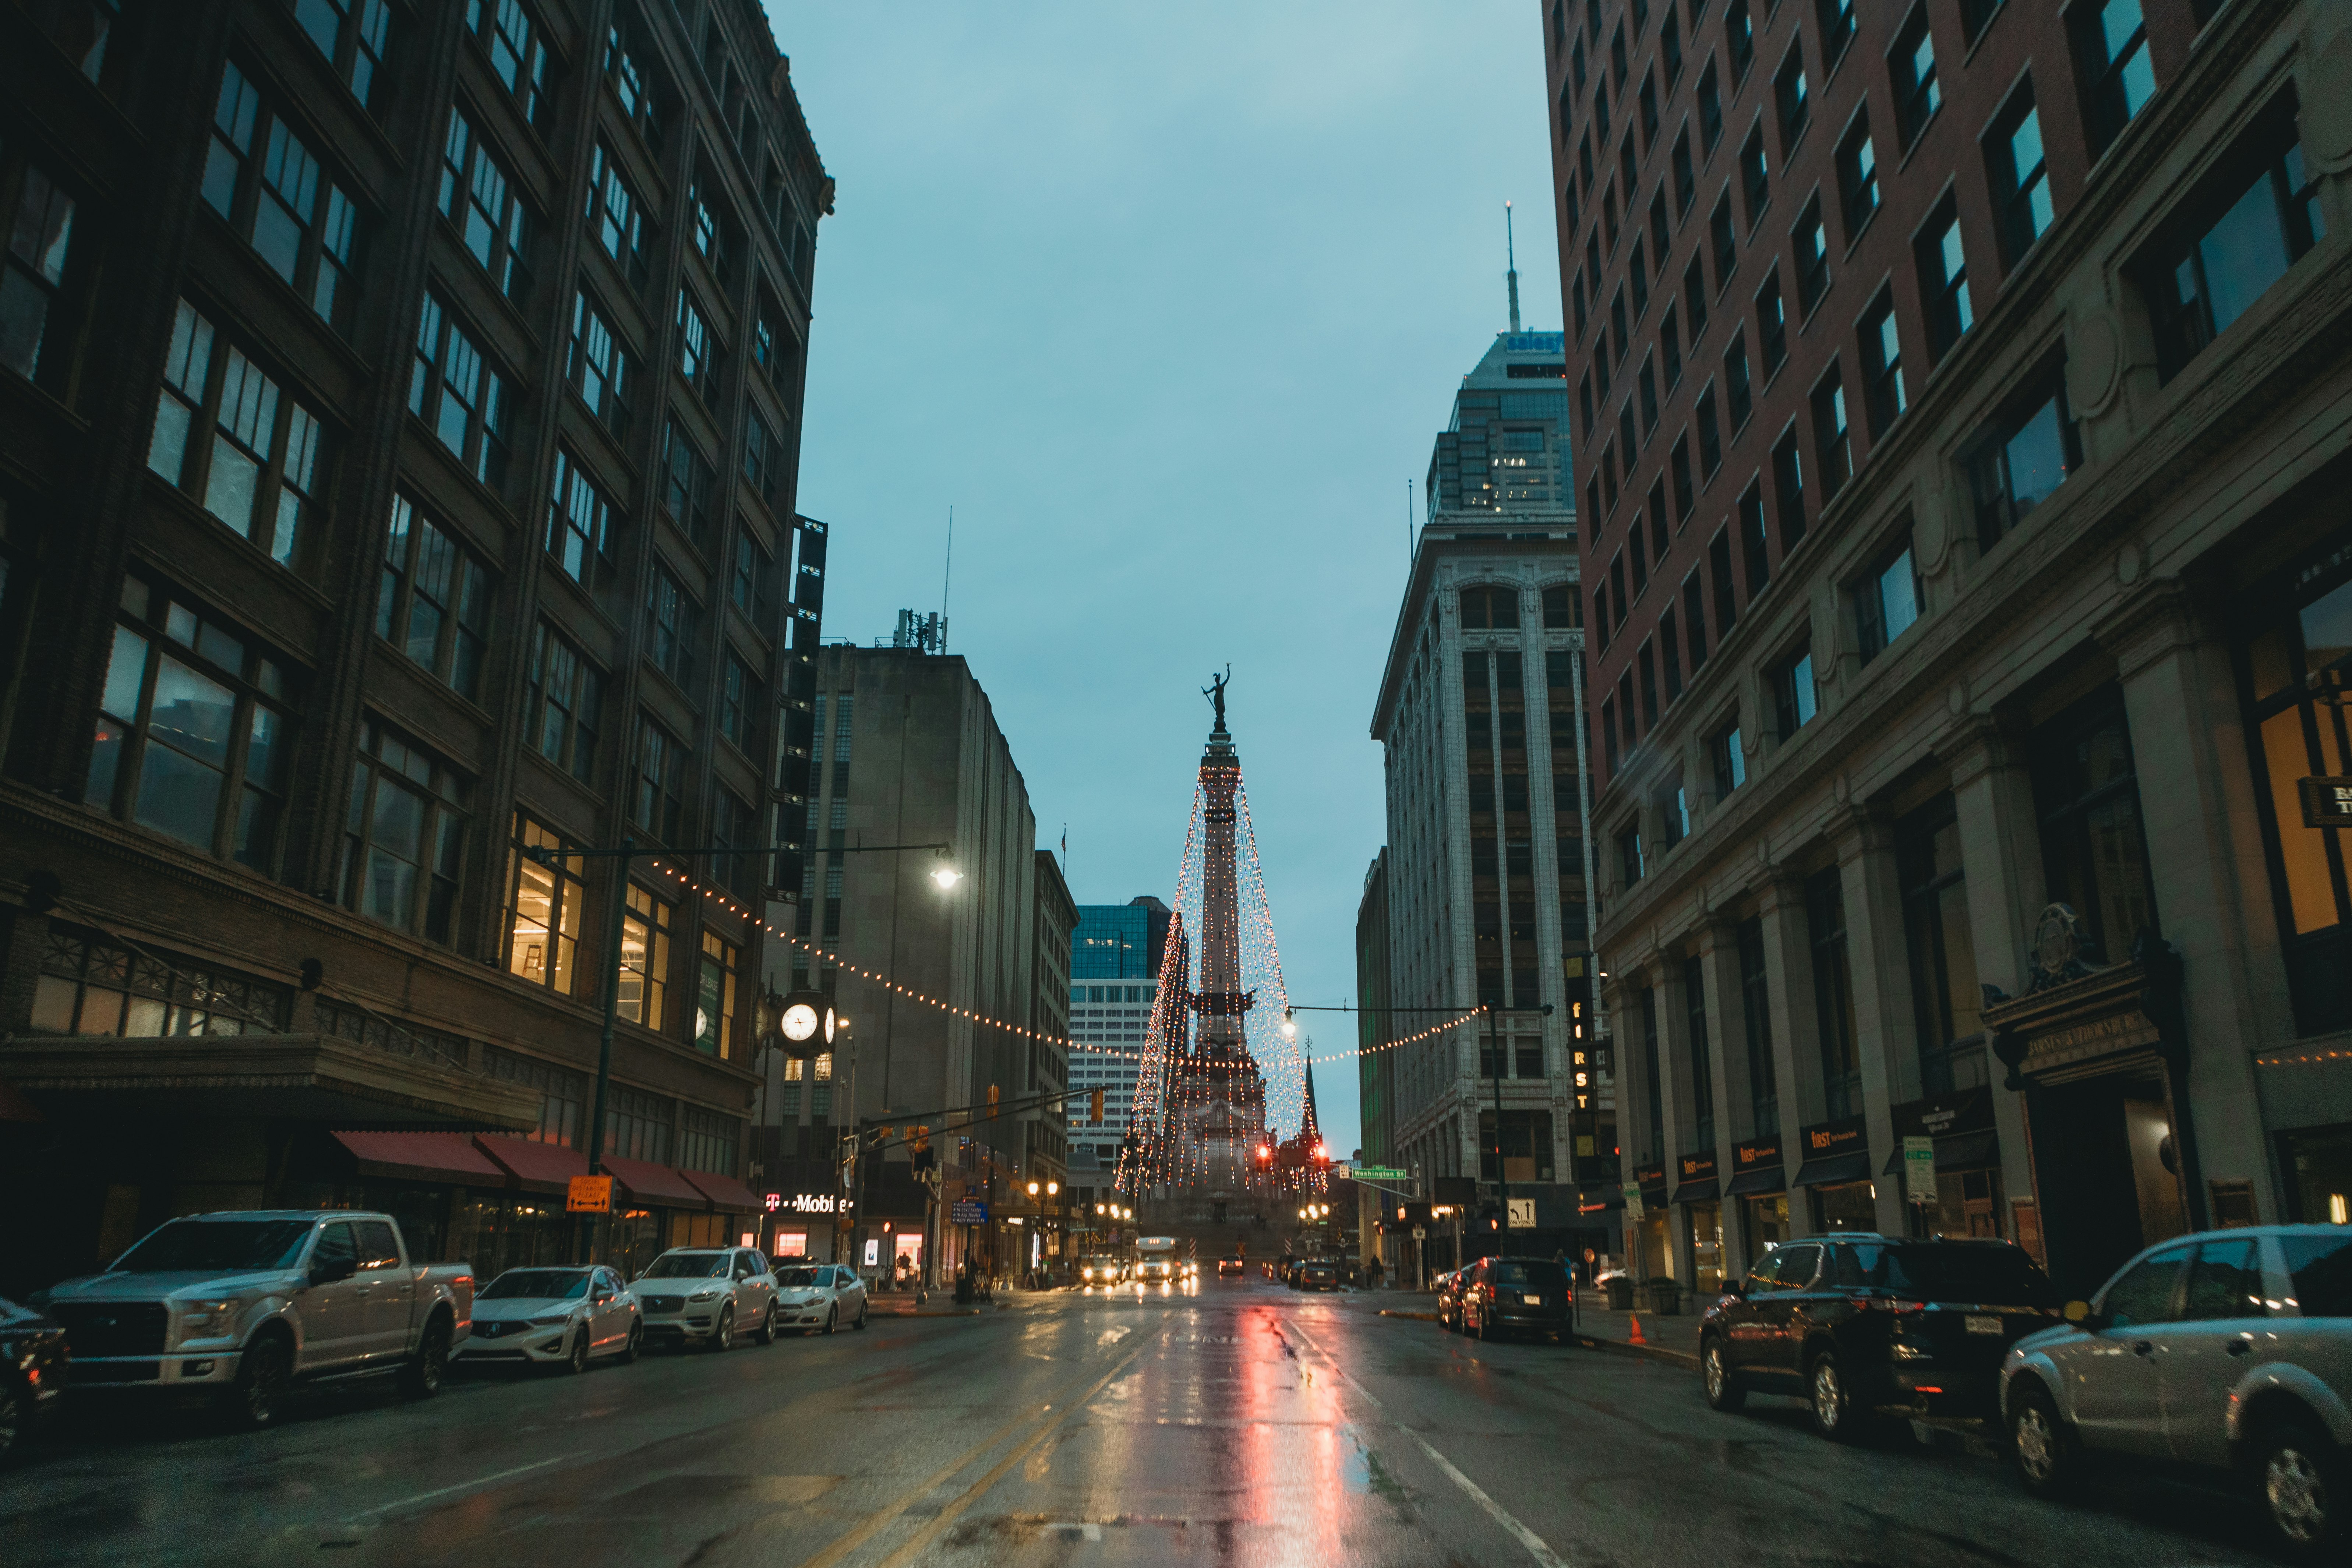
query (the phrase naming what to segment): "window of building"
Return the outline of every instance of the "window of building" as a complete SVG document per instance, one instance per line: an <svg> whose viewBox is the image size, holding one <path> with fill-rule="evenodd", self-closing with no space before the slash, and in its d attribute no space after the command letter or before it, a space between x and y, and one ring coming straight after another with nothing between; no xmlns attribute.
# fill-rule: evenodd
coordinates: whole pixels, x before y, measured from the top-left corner
<svg viewBox="0 0 2352 1568"><path fill-rule="evenodd" d="M740 1120L689 1104L680 1107L680 1133L677 1163L686 1170L731 1174L735 1173L741 1131ZM816 1058L814 1077L820 1081L830 1079L830 1054ZM723 1058L730 1054L723 1045L718 1053Z"/></svg>
<svg viewBox="0 0 2352 1568"><path fill-rule="evenodd" d="M1568 629L1583 626L1580 595L1576 584L1558 584L1545 586L1541 591L1542 619L1544 629Z"/></svg>
<svg viewBox="0 0 2352 1568"><path fill-rule="evenodd" d="M1700 468L1701 473L1710 479L1720 466L1722 458L1722 439L1717 414L1714 384L1712 381L1699 392L1696 402L1696 420L1697 428Z"/></svg>
<svg viewBox="0 0 2352 1568"><path fill-rule="evenodd" d="M768 555L761 547L748 524L739 524L730 571L730 588L731 601L740 612L756 621L764 617L766 591L772 568Z"/></svg>
<svg viewBox="0 0 2352 1568"><path fill-rule="evenodd" d="M629 357L604 313L583 289L575 294L566 367L566 382L587 407L617 439L626 439L629 425L629 397L633 387Z"/></svg>
<svg viewBox="0 0 2352 1568"><path fill-rule="evenodd" d="M661 142L659 118L654 88L642 62L645 52L635 37L635 30L616 20L608 31L604 69L605 78L623 113L648 148L657 148Z"/></svg>
<svg viewBox="0 0 2352 1568"><path fill-rule="evenodd" d="M32 1005L31 1032L37 1035L111 1036L122 1038L226 1037L282 1031L290 1010L291 992L286 987L142 944L136 951L97 931L69 925L52 917L44 943Z"/></svg>
<svg viewBox="0 0 2352 1568"><path fill-rule="evenodd" d="M1848 412L1839 368L1833 362L1828 373L1816 385L1810 398L1814 447L1819 471L1822 503L1826 509L1853 473Z"/></svg>
<svg viewBox="0 0 2352 1568"><path fill-rule="evenodd" d="M520 811L514 816L508 859L505 906L507 912L506 962L509 973L567 995L573 994L578 978L578 942L584 902L583 858L551 829Z"/></svg>
<svg viewBox="0 0 2352 1568"><path fill-rule="evenodd" d="M488 572L450 533L419 514L407 496L395 495L382 569L376 609L376 634L465 697L477 698L488 636L491 597Z"/></svg>
<svg viewBox="0 0 2352 1568"><path fill-rule="evenodd" d="M1759 336L1759 346L1763 375L1769 384L1787 358L1787 322L1784 300L1777 258L1755 297L1755 312Z"/></svg>
<svg viewBox="0 0 2352 1568"><path fill-rule="evenodd" d="M1697 195L1696 167L1692 155L1687 126L1678 132L1670 158L1670 167L1675 196L1675 207L1677 216L1686 216L1694 205Z"/></svg>
<svg viewBox="0 0 2352 1568"><path fill-rule="evenodd" d="M1687 796L1681 779L1677 776L1657 791L1654 800L1661 825L1660 839L1662 849L1673 847L1689 834Z"/></svg>
<svg viewBox="0 0 2352 1568"><path fill-rule="evenodd" d="M327 176L300 133L268 104L233 62L226 65L201 188L205 201L249 243L268 267L300 295L321 319L341 329L350 322L349 291L343 286L356 258L359 215L342 188Z"/></svg>
<svg viewBox="0 0 2352 1568"><path fill-rule="evenodd" d="M1738 618L1738 608L1733 578L1733 547L1730 529L1722 529L1715 535L1708 546L1708 568L1715 614L1716 633L1718 642L1729 634Z"/></svg>
<svg viewBox="0 0 2352 1568"><path fill-rule="evenodd" d="M1685 646L1691 670L1695 678L1708 658L1705 606L1705 593L1700 573L1695 570L1686 576L1683 584L1682 596L1685 632Z"/></svg>
<svg viewBox="0 0 2352 1568"><path fill-rule="evenodd" d="M1703 957L1691 955L1681 960L1681 978L1685 1005L1695 1147L1710 1152L1716 1147L1716 1110L1713 1078L1712 1050L1706 1000Z"/></svg>
<svg viewBox="0 0 2352 1568"><path fill-rule="evenodd" d="M1771 1035L1769 973L1760 919L1751 918L1737 924L1735 937L1740 986L1749 1094L1756 1137L1772 1136L1779 1131L1776 1063Z"/></svg>
<svg viewBox="0 0 2352 1568"><path fill-rule="evenodd" d="M1897 127L1903 148L1906 151L1915 143L1940 108L1941 97L1927 5L1920 0L1905 24L1888 55L1889 74L1895 94Z"/></svg>
<svg viewBox="0 0 2352 1568"><path fill-rule="evenodd" d="M1654 357L1645 354L1637 375L1642 443L1645 445L1654 429L1659 412L1658 385ZM1633 448L1628 447L1629 458Z"/></svg>
<svg viewBox="0 0 2352 1568"><path fill-rule="evenodd" d="M0 189L5 189L8 172L19 174L10 242L0 275L0 363L54 392L66 390L79 327L78 312L63 308L77 203L38 167L26 163L11 171L0 164Z"/></svg>
<svg viewBox="0 0 2352 1568"><path fill-rule="evenodd" d="M1642 879L1646 871L1640 828L1637 825L1626 827L1617 835L1617 845L1620 859L1621 884L1629 889Z"/></svg>
<svg viewBox="0 0 2352 1568"><path fill-rule="evenodd" d="M1801 312L1809 315L1830 288L1831 277L1825 227L1821 199L1817 193L1809 200L1790 235L1797 265Z"/></svg>
<svg viewBox="0 0 2352 1568"><path fill-rule="evenodd" d="M439 943L453 942L470 784L443 761L371 716L363 723L359 757L352 772L338 900L361 914Z"/></svg>
<svg viewBox="0 0 2352 1568"><path fill-rule="evenodd" d="M633 881L627 888L627 906L623 918L620 984L616 999L617 1015L656 1033L663 1029L675 907Z"/></svg>
<svg viewBox="0 0 2352 1568"><path fill-rule="evenodd" d="M713 523L713 500L716 488L715 468L675 418L665 428L662 458L662 500L679 530L700 547L707 544Z"/></svg>
<svg viewBox="0 0 2352 1568"><path fill-rule="evenodd" d="M520 305L527 297L530 279L530 263L537 225L529 206L514 190L511 181L462 112L453 108L445 143L437 201L439 212L457 228L462 243L504 296Z"/></svg>
<svg viewBox="0 0 2352 1568"><path fill-rule="evenodd" d="M543 623L535 628L526 692L525 737L543 757L583 782L593 782L597 735L601 726L602 674L568 640Z"/></svg>
<svg viewBox="0 0 2352 1568"><path fill-rule="evenodd" d="M1832 1121L1853 1114L1862 1107L1861 1072L1840 869L1833 866L1806 878L1804 889L1827 1114Z"/></svg>
<svg viewBox="0 0 2352 1568"><path fill-rule="evenodd" d="M744 420L742 465L744 477L757 495L771 503L774 502L782 468L782 449L777 437L758 407L747 405Z"/></svg>
<svg viewBox="0 0 2352 1568"><path fill-rule="evenodd" d="M467 28L488 56L496 75L515 101L527 122L543 133L551 129L553 102L549 56L543 33L520 0L467 0Z"/></svg>
<svg viewBox="0 0 2352 1568"><path fill-rule="evenodd" d="M1730 197L1727 191L1718 200L1711 214L1709 234L1717 290L1728 287L1737 268L1737 247ZM1706 314L1705 305L1706 292L1702 286L1697 292L1699 306L1693 313L1692 329L1695 335L1703 331ZM1690 269L1685 276L1686 296L1690 291L1690 285L1697 279L1699 262L1695 257Z"/></svg>
<svg viewBox="0 0 2352 1568"><path fill-rule="evenodd" d="M683 288L678 290L676 317L679 345L678 369L682 377L707 404L716 401L719 347L700 308L688 290Z"/></svg>
<svg viewBox="0 0 2352 1568"><path fill-rule="evenodd" d="M2352 540L2338 534L2324 550L2265 590L2246 596L2251 611L2238 655L2263 831L2298 1034L2309 1036L2352 1026L2352 831L2306 826L2301 793L2305 778L2352 776L2352 713L2326 700L2326 682L2352 680Z"/></svg>
<svg viewBox="0 0 2352 1568"><path fill-rule="evenodd" d="M1694 477L1690 458L1687 434L1677 437L1669 454L1668 469L1673 485L1675 521L1678 525L1687 520L1695 501Z"/></svg>
<svg viewBox="0 0 2352 1568"><path fill-rule="evenodd" d="M1931 363L1940 360L1974 324L1956 198L1948 194L1922 229L1914 248L1923 304L1927 321Z"/></svg>
<svg viewBox="0 0 2352 1568"><path fill-rule="evenodd" d="M148 458L150 469L201 501L209 512L240 536L265 549L280 565L295 566L308 532L324 476L320 423L235 346L217 343L212 324L184 300L178 305Z"/></svg>
<svg viewBox="0 0 2352 1568"><path fill-rule="evenodd" d="M1775 707L1777 738L1785 744L1816 716L1818 701L1813 659L1809 647L1780 659L1768 671L1768 682Z"/></svg>
<svg viewBox="0 0 2352 1568"><path fill-rule="evenodd" d="M1923 600L1907 527L1899 544L1849 589L1855 611L1861 662L1867 663L1905 633L1920 616Z"/></svg>
<svg viewBox="0 0 2352 1568"><path fill-rule="evenodd" d="M1721 98L1715 62L1711 57L1698 77L1696 98L1703 156L1710 155L1720 141L1724 125Z"/></svg>
<svg viewBox="0 0 2352 1568"><path fill-rule="evenodd" d="M1460 604L1462 625L1465 629L1517 630L1519 625L1518 589L1509 584L1474 584L1461 590Z"/></svg>
<svg viewBox="0 0 2352 1568"><path fill-rule="evenodd" d="M669 1163L676 1102L668 1098L647 1093L616 1083L608 1083L604 1152L614 1155L659 1164ZM626 1003L620 1009L626 1014ZM657 1023L646 1026L658 1028Z"/></svg>
<svg viewBox="0 0 2352 1568"><path fill-rule="evenodd" d="M1744 333L1735 328L1734 334L1727 347L1723 358L1724 378L1730 425L1735 435L1745 426L1752 411L1752 395L1748 352Z"/></svg>
<svg viewBox="0 0 2352 1568"><path fill-rule="evenodd" d="M1857 326L1858 345L1865 384L1865 407L1873 442L1881 440L1907 406L1898 333L1892 293L1884 291Z"/></svg>
<svg viewBox="0 0 2352 1568"><path fill-rule="evenodd" d="M741 950L706 929L701 937L698 982L695 1045L698 1049L723 1059L732 1058L733 1028Z"/></svg>
<svg viewBox="0 0 2352 1568"><path fill-rule="evenodd" d="M1748 0L1735 0L1726 13L1725 32L1733 77L1736 82L1744 79L1754 59L1754 37Z"/></svg>
<svg viewBox="0 0 2352 1568"><path fill-rule="evenodd" d="M682 689L692 690L700 636L701 610L666 565L656 563L647 586L647 657Z"/></svg>
<svg viewBox="0 0 2352 1568"><path fill-rule="evenodd" d="M1766 150L1762 132L1760 129L1753 132L1743 145L1738 160L1740 181L1748 228L1752 234L1760 226L1761 217L1769 202L1769 182Z"/></svg>
<svg viewBox="0 0 2352 1568"><path fill-rule="evenodd" d="M2084 126L2094 158L2114 140L2154 94L2156 85L2140 0L2084 0L2068 14L2084 108Z"/></svg>
<svg viewBox="0 0 2352 1568"><path fill-rule="evenodd" d="M1764 504L1760 485L1752 481L1737 503L1738 523L1743 552L1747 591L1751 603L1769 584L1770 572Z"/></svg>
<svg viewBox="0 0 2352 1568"><path fill-rule="evenodd" d="M1935 1096L1960 1087L1955 1058L1979 1037L1981 999L1969 923L1954 797L1947 793L1896 824L1895 840L1924 1093Z"/></svg>
<svg viewBox="0 0 2352 1568"><path fill-rule="evenodd" d="M1811 93L1804 63L1801 36L1797 37L1787 52L1774 79L1775 104L1784 162L1788 162L1795 144L1810 124Z"/></svg>
<svg viewBox="0 0 2352 1568"><path fill-rule="evenodd" d="M2096 949L2093 962L2127 959L2139 931L2156 925L2156 906L2146 847L2134 758L2120 689L2111 685L2038 727L2029 736L2028 753L2041 831L2048 899L2069 904L2083 921Z"/></svg>
<svg viewBox="0 0 2352 1568"><path fill-rule="evenodd" d="M511 411L509 381L484 356L474 338L432 293L424 296L407 397L411 413L425 422L454 458L481 482L496 490L504 485Z"/></svg>
<svg viewBox="0 0 2352 1568"><path fill-rule="evenodd" d="M1697 348L1707 321L1706 290L1701 258L1695 254L1683 276L1684 309L1694 350Z"/></svg>
<svg viewBox="0 0 2352 1568"><path fill-rule="evenodd" d="M1644 152L1654 149L1660 130L1660 123L1654 80L1646 74L1638 93L1639 118Z"/></svg>
<svg viewBox="0 0 2352 1568"><path fill-rule="evenodd" d="M756 680L748 666L730 651L725 656L719 699L719 731L740 750L751 751L755 739L753 703L760 692Z"/></svg>
<svg viewBox="0 0 2352 1568"><path fill-rule="evenodd" d="M1848 246L1852 245L1877 210L1881 200L1875 153L1866 113L1858 112L1838 149L1837 160L1843 223Z"/></svg>
<svg viewBox="0 0 2352 1568"><path fill-rule="evenodd" d="M652 719L640 716L631 808L632 824L665 842L676 843L680 837L684 813L683 794L688 763L684 745Z"/></svg>
<svg viewBox="0 0 2352 1568"><path fill-rule="evenodd" d="M1714 779L1716 797L1718 801L1726 799L1745 783L1745 763L1740 727L1736 723L1719 730L1707 738L1706 746Z"/></svg>
<svg viewBox="0 0 2352 1568"><path fill-rule="evenodd" d="M2031 80L2021 86L1992 126L1984 143L1987 169L2006 262L2013 268L2054 220L2054 206Z"/></svg>
<svg viewBox="0 0 2352 1568"><path fill-rule="evenodd" d="M2063 363L2041 373L2011 400L1980 439L1968 468L1974 500L1979 548L1987 552L2023 522L2033 509L2052 497L2081 460L2078 432L2066 398Z"/></svg>
<svg viewBox="0 0 2352 1568"><path fill-rule="evenodd" d="M541 1090L542 1106L539 1129L521 1135L528 1140L568 1147L579 1145L588 1101L589 1081L587 1075L487 1044L482 1048L485 1075L496 1079L519 1083Z"/></svg>
<svg viewBox="0 0 2352 1568"><path fill-rule="evenodd" d="M646 286L649 264L649 242L645 214L618 162L603 142L596 143L592 154L588 217L602 248L615 262L630 288L641 293Z"/></svg>
<svg viewBox="0 0 2352 1568"><path fill-rule="evenodd" d="M1776 519L1780 530L1783 559L1801 543L1808 526L1801 456L1794 429L1784 434L1771 450L1771 468Z"/></svg>
<svg viewBox="0 0 2352 1568"><path fill-rule="evenodd" d="M2265 110L2216 168L2199 186L2134 268L2147 299L2158 341L2159 373L2166 380L2236 320L2326 234L2315 179L2308 174L2301 150L2292 98L2284 98Z"/></svg>
<svg viewBox="0 0 2352 1568"><path fill-rule="evenodd" d="M123 580L84 798L93 806L265 873L276 873L290 759L295 745L294 693L284 666L254 639L168 588L133 574Z"/></svg>
<svg viewBox="0 0 2352 1568"><path fill-rule="evenodd" d="M584 586L594 587L614 567L609 501L581 464L560 446L555 456L550 506L547 549L566 576Z"/></svg>
<svg viewBox="0 0 2352 1568"><path fill-rule="evenodd" d="M1855 36L1857 28L1854 0L1816 0L1815 11L1822 35L1822 56L1826 66L1833 68Z"/></svg>

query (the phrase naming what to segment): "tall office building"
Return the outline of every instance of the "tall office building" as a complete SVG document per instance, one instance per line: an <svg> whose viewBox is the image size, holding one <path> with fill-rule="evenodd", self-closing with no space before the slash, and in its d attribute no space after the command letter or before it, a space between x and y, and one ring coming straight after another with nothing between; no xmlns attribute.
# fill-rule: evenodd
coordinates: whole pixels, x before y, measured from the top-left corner
<svg viewBox="0 0 2352 1568"><path fill-rule="evenodd" d="M1389 1092L1381 1128L1390 1158L1427 1182L1463 1175L1538 1200L1538 1231L1514 1246L1609 1245L1607 1212L1580 1216L1574 1182L1614 1168L1611 1110L1588 1062L1580 1101L1576 1079L1586 915L1573 664L1581 613L1560 333L1500 333L1460 388L1432 464L1429 518L1418 542L1370 728L1384 750L1389 843L1363 907L1385 904L1385 941L1360 943L1360 994L1383 994L1395 1012L1365 1031ZM1466 1026L1386 1049L1439 1021L1438 1009L1470 1009L1490 1001L1502 1009L1494 1039Z"/></svg>
<svg viewBox="0 0 2352 1568"><path fill-rule="evenodd" d="M529 0L194 0L177 5L56 4L0 11L10 83L0 187L18 236L0 287L0 1073L45 1125L0 1128L0 1158L37 1202L11 1205L0 1276L49 1275L107 1257L163 1215L209 1206L345 1200L399 1210L434 1254L498 1263L570 1247L570 1222L538 1217L581 1158L606 988L620 987L606 1151L636 1163L612 1245L733 1234L741 1213L761 864L705 848L764 843L797 528L793 500L814 232L833 196L764 15L746 0L543 4ZM615 900L627 905L619 953L603 937ZM635 860L583 858L631 838Z"/></svg>
<svg viewBox="0 0 2352 1568"><path fill-rule="evenodd" d="M1782 1238L1846 1226L2014 1237L2080 1295L2145 1243L2210 1225L2341 1215L2352 1177L2352 968L2344 820L2325 781L2352 771L2338 693L2352 637L2352 538L2343 520L2345 237L2352 222L2352 8L2312 0L2080 0L2072 5L1555 3L1547 7L1559 219L1591 595L1609 1007L1630 1073L1632 1143L1652 1216L1645 1266L1706 1289ZM1935 1138L1933 1182L1894 1177L1906 1135Z"/></svg>
<svg viewBox="0 0 2352 1568"><path fill-rule="evenodd" d="M1110 1188L1136 1087L1140 1057L1145 1047L1171 912L1162 900L1146 894L1122 905L1078 905L1078 922L1071 943L1070 1037L1078 1043L1070 1053L1071 1088L1104 1090L1105 1112L1099 1123L1092 1120L1090 1094L1071 1101L1071 1183L1090 1194Z"/></svg>

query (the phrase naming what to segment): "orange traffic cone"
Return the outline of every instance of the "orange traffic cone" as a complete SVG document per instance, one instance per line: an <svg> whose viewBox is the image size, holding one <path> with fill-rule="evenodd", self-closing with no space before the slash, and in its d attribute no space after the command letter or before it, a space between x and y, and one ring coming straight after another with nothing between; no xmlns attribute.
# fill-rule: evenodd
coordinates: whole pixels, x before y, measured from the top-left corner
<svg viewBox="0 0 2352 1568"><path fill-rule="evenodd" d="M1629 1343L1635 1345L1645 1345L1646 1342L1637 1313L1630 1315L1630 1330Z"/></svg>

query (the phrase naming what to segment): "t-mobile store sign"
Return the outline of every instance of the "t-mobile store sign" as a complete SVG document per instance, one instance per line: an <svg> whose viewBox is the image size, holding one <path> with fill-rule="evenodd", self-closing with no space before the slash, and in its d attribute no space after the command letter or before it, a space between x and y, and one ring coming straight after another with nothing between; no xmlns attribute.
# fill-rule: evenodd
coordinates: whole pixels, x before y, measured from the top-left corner
<svg viewBox="0 0 2352 1568"><path fill-rule="evenodd" d="M765 1206L771 1214L781 1212L804 1215L845 1213L855 1206L855 1199L838 1198L830 1194L802 1194L788 1195L772 1191L765 1195Z"/></svg>

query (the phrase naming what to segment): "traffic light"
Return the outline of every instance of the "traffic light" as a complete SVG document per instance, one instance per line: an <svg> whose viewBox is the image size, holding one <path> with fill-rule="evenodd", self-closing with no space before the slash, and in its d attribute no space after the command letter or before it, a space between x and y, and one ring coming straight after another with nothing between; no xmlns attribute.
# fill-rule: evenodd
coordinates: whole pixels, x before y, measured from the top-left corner
<svg viewBox="0 0 2352 1568"><path fill-rule="evenodd" d="M1091 1100L1091 1124L1098 1126L1103 1123L1105 1115L1106 1093L1104 1088L1098 1087L1092 1089Z"/></svg>
<svg viewBox="0 0 2352 1568"><path fill-rule="evenodd" d="M936 1163L930 1142L928 1125L919 1125L912 1131L910 1161L912 1170L918 1173L932 1170Z"/></svg>

